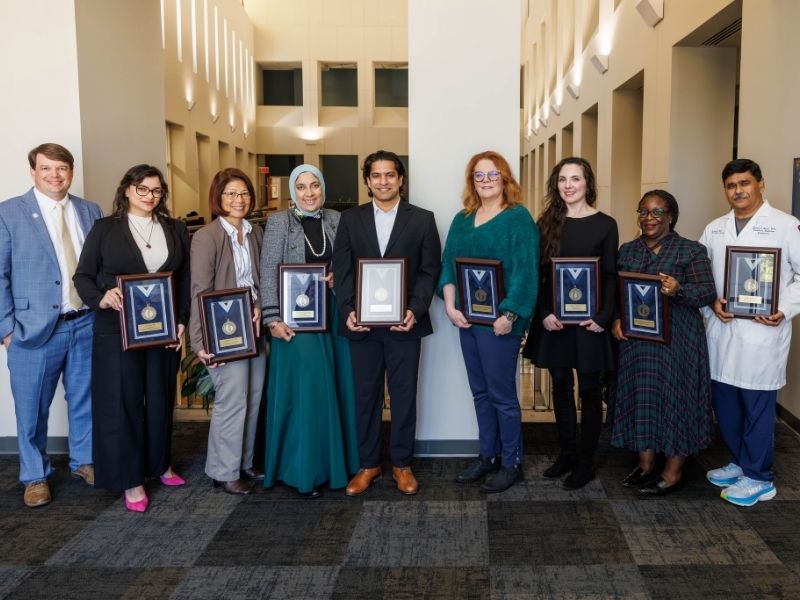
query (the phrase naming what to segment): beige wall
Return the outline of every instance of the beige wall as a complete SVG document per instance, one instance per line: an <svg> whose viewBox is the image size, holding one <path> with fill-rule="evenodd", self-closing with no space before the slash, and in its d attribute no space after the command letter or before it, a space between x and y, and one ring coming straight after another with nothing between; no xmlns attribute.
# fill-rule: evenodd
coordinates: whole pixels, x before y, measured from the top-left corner
<svg viewBox="0 0 800 600"><path fill-rule="evenodd" d="M739 155L756 160L761 165L766 185L766 196L773 205L787 212L791 211L792 158L800 155L800 122L796 115L800 100L800 82L796 76L797 61L800 56L800 41L795 30L800 20L800 3L793 0L772 0L766 3L755 0L745 0L743 8L743 23L741 73ZM800 371L796 366L800 357L800 320L795 319L792 344L787 372L787 386L779 393L779 401L796 416L800 416Z"/></svg>
<svg viewBox="0 0 800 600"><path fill-rule="evenodd" d="M768 199L782 210L790 211L792 158L800 155L800 121L793 117L800 102L800 80L792 75L800 50L795 30L800 18L800 2L793 0L664 0L664 19L650 28L637 12L634 0L559 0L555 2L527 1L530 13L524 27L521 61L525 68L525 99L522 113L523 155L532 153L545 165L554 163L549 155L550 139L555 134L562 149L564 128L572 123L573 153L591 156L593 152L583 145L596 139L596 169L600 207L620 220L621 241L635 234L635 222L629 215L641 192L658 186L675 193L682 208L678 231L695 240L709 220L727 211L719 176L724 163L732 158L737 54L740 45L738 140L738 156L758 160L765 174ZM788 384L780 394L781 404L800 416L800 375L790 366L798 359L799 331L789 358ZM620 119L620 108L633 118L628 91L637 74L642 73L640 118ZM716 46L702 43L739 16L743 19L742 31ZM595 53L608 54L608 71L602 75L589 61ZM641 173L634 177L636 154L630 150L636 136L641 136ZM533 179L529 193L541 196L547 168ZM582 113L597 104L596 135L593 120ZM567 82L579 88L577 101L566 91ZM575 51L572 65L567 64L570 40ZM570 25L556 25L560 18L574 20ZM542 40L555 35L554 44ZM614 181L627 180L621 189ZM560 116L551 108L557 103Z"/></svg>
<svg viewBox="0 0 800 600"><path fill-rule="evenodd" d="M408 61L407 1L403 0L301 0L290 2L282 0L245 0L245 7L255 27L256 37L256 63L300 63L303 69L303 107L275 107L259 106L257 110L257 153L262 154L302 154L308 163L318 165L321 154L342 154L357 155L360 163L369 153L381 147L404 155L408 153L408 109L373 108L374 62L403 63ZM356 63L358 70L358 108L320 107L319 62ZM362 203L369 198L362 183L359 199ZM306 141L307 136L320 139Z"/></svg>
<svg viewBox="0 0 800 600"><path fill-rule="evenodd" d="M152 164L163 170L166 166L164 140L164 79L160 41L160 20L159 3L155 0L133 3L126 0L75 0L76 27L78 43L77 50L81 113L81 126L84 167L84 183L87 196L101 204L105 213L110 213L116 187L127 169L138 163ZM109 48L114 48L113 56L109 56Z"/></svg>
<svg viewBox="0 0 800 600"><path fill-rule="evenodd" d="M173 214L181 216L194 209L209 219L208 186L213 175L221 168L237 166L245 171L258 187L255 154L255 76L253 26L240 2L231 0L172 0L164 2L164 46L162 59L164 67L164 94L161 98L167 123L166 143L171 180ZM196 41L196 73L192 47L192 9L193 5ZM180 4L181 42L179 49L177 30ZM231 152L219 154L220 143L227 144ZM206 53L208 57L208 79L206 79ZM228 81L226 90L226 49ZM217 85L217 68L219 72L219 89ZM200 168L201 160L204 167L202 174ZM206 39L206 21L209 35ZM235 159L239 150L240 160ZM227 46L224 38L227 30ZM217 39L219 49L217 61Z"/></svg>
<svg viewBox="0 0 800 600"><path fill-rule="evenodd" d="M0 97L0 114L5 115L0 156L6 169L0 183L0 199L24 193L32 185L26 158L29 149L45 141L58 142L70 149L77 160L71 192L97 202L109 213L115 188L124 170L138 162L146 161L164 165L163 121L163 74L159 57L161 44L150 33L159 31L159 1L153 0L140 1L135 6L125 0L107 0L102 3L80 0L53 2L46 0L4 3L4 19L19 26L8 27L0 40L0 53L4 58L1 75L7 90ZM0 437L16 436L13 405L3 348L0 354ZM59 387L52 407L49 432L51 436L65 436L67 427L63 388Z"/></svg>

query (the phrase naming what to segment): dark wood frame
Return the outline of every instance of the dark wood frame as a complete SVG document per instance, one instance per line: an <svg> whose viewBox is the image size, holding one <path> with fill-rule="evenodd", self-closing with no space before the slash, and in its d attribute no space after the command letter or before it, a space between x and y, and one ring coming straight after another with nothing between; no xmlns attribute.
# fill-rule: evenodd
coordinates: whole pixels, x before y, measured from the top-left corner
<svg viewBox="0 0 800 600"><path fill-rule="evenodd" d="M124 351L160 347L177 344L180 340L177 335L177 322L175 302L175 290L172 272L157 272L142 274L120 275L116 276L116 284L122 294L122 308L119 312L122 345ZM169 316L171 320L167 326L167 332L159 339L155 341L139 342L129 339L128 334L128 308L127 304L128 296L126 292L129 285L149 280L160 281L166 281L169 294ZM137 320L133 319L134 325Z"/></svg>
<svg viewBox="0 0 800 600"><path fill-rule="evenodd" d="M500 315L499 305L505 297L505 293L502 264L500 260L458 257L455 259L456 267L456 275L461 311L468 323L486 325L491 325ZM472 268L474 267L484 267L494 271L494 280L496 284L494 291L495 309L496 315L491 315L481 318L469 315L467 311L468 302L467 293L463 286L462 279L463 270Z"/></svg>
<svg viewBox="0 0 800 600"><path fill-rule="evenodd" d="M371 327L388 327L401 325L404 323L407 306L407 258L385 258L383 259L358 259L358 263L356 285L356 324L360 326ZM361 295L364 271L365 267L372 265L394 265L399 266L400 270L400 317L400 321L361 321L362 314Z"/></svg>
<svg viewBox="0 0 800 600"><path fill-rule="evenodd" d="M198 297L202 335L206 352L212 353L216 345L213 341L210 323L210 317L206 311L206 302L223 297L241 297L244 301L246 317L242 325L250 335L250 342L245 350L228 354L216 355L208 362L213 363L227 363L254 357L259 354L258 340L255 329L255 325L252 319L253 313L253 306L251 290L247 287L211 291L202 293Z"/></svg>
<svg viewBox="0 0 800 600"><path fill-rule="evenodd" d="M726 300L731 296L729 288L731 263L732 254L737 252L744 253L771 254L774 256L774 262L773 279L771 283L772 290L771 301L769 304L769 312L759 316L768 316L774 314L778 309L780 281L781 257L781 248L771 247L733 246L726 246L724 278L723 293ZM727 302L724 308L725 311L733 314L735 318L739 318L754 319L758 315L736 311L732 306L730 302Z"/></svg>
<svg viewBox="0 0 800 600"><path fill-rule="evenodd" d="M620 317L623 333L626 337L669 344L671 339L670 321L671 317L671 306L667 296L661 294L662 282L661 276L642 273L619 271L618 275L619 295ZM632 330L629 326L626 298L627 282L645 282L652 285L655 289L655 293L661 296L661 308L657 317L661 322L661 335L641 333Z"/></svg>
<svg viewBox="0 0 800 600"><path fill-rule="evenodd" d="M279 297L279 307L281 318L291 329L297 333L310 332L319 332L328 330L327 287L327 282L321 280L317 292L321 302L320 317L319 321L322 325L308 326L298 326L294 320L287 320L283 298L284 284L284 274L299 272L305 273L317 271L321 274L321 278L327 277L328 271L328 265L325 263L299 263L295 264L283 264L279 265L278 281Z"/></svg>
<svg viewBox="0 0 800 600"><path fill-rule="evenodd" d="M596 315L602 306L601 287L600 257L553 257L551 260L551 295L553 314L565 325L575 325ZM559 316L557 299L558 295L556 291L558 282L557 274L559 269L557 265L564 264L577 264L575 263L585 266L593 265L595 270L595 305L589 307L590 315L571 318L568 316Z"/></svg>

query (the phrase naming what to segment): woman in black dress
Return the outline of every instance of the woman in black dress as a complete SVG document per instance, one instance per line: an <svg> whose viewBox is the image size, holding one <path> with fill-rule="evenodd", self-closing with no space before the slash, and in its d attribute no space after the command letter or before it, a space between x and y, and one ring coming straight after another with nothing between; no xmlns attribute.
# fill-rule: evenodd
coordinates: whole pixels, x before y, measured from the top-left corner
<svg viewBox="0 0 800 600"><path fill-rule="evenodd" d="M555 166L547 182L547 205L538 222L541 242L540 293L530 335L523 354L538 366L548 368L552 381L554 407L559 437L560 453L554 464L543 472L546 477L555 478L570 473L563 483L566 488L574 489L582 487L595 477L594 457L602 421L602 379L605 372L614 368L609 329L615 310L616 268L618 233L615 220L594 208L596 191L594 175L590 164L582 158L570 157L562 160ZM600 257L601 281L601 304L596 315L575 325L565 325L552 313L551 257ZM573 368L577 371L581 406L581 439L577 440L577 417L574 396Z"/></svg>
<svg viewBox="0 0 800 600"><path fill-rule="evenodd" d="M170 218L167 206L168 189L164 177L156 167L141 164L126 171L117 189L112 216L97 220L86 238L74 279L75 287L85 304L96 311L93 334L92 380L93 453L96 486L116 493L123 492L126 509L144 513L149 503L144 487L145 477L159 477L163 485L178 486L186 482L171 468L172 418L180 345L123 351L118 313L122 306L122 296L115 276L169 271L173 273L177 319L177 336L181 338L189 316L189 253L187 229L183 222Z"/></svg>

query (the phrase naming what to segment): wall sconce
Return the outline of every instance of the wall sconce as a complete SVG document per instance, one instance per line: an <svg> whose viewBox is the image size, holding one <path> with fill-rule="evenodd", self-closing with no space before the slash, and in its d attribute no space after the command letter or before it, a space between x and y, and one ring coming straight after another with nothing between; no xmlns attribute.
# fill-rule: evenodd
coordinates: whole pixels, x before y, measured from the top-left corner
<svg viewBox="0 0 800 600"><path fill-rule="evenodd" d="M189 111L191 111L194 107L196 105L196 101L192 99L193 100L187 100L187 104L186 104L188 112Z"/></svg>
<svg viewBox="0 0 800 600"><path fill-rule="evenodd" d="M636 4L635 8L639 13L642 18L649 27L654 27L663 19L664 13L664 5L663 0L639 0Z"/></svg>
<svg viewBox="0 0 800 600"><path fill-rule="evenodd" d="M236 125L234 124L230 124L230 129L232 133L236 131Z"/></svg>
<svg viewBox="0 0 800 600"><path fill-rule="evenodd" d="M211 113L211 117L212 123L216 123L219 119L220 118L220 114L218 113Z"/></svg>
<svg viewBox="0 0 800 600"><path fill-rule="evenodd" d="M541 115L538 119L541 125L546 128L548 125L548 120L546 117L542 116Z"/></svg>
<svg viewBox="0 0 800 600"><path fill-rule="evenodd" d="M551 102L550 106L552 111L556 116L560 116L560 105L556 104L555 100L551 100Z"/></svg>
<svg viewBox="0 0 800 600"><path fill-rule="evenodd" d="M579 97L579 86L570 82L566 84L566 89L570 96L572 96L576 101Z"/></svg>
<svg viewBox="0 0 800 600"><path fill-rule="evenodd" d="M609 56L602 54L595 54L591 57L590 61L600 74L603 74L608 71L609 67Z"/></svg>

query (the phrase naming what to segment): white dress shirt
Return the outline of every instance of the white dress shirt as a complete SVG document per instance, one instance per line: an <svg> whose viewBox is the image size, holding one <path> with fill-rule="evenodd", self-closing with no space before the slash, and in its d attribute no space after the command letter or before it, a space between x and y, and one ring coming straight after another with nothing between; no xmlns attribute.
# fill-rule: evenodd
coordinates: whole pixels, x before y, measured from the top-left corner
<svg viewBox="0 0 800 600"><path fill-rule="evenodd" d="M397 213L400 200L398 199L393 208L388 211L381 210L373 200L373 207L376 230L381 256L384 255L393 228Z"/></svg>
<svg viewBox="0 0 800 600"><path fill-rule="evenodd" d="M61 303L60 312L64 313L74 310L70 303L68 282L72 280L74 274L67 271L66 263L62 247L61 234L57 220L57 202L44 194L34 187L34 194L38 203L41 215L49 235L55 251L63 284L61 288ZM86 234L81 229L74 206L67 195L61 202L64 202L64 217L73 245L75 257L79 259Z"/></svg>
<svg viewBox="0 0 800 600"><path fill-rule="evenodd" d="M250 287L254 301L258 299L257 289L255 289L252 271L252 264L250 255L249 236L252 230L251 224L246 220L242 220L243 240L242 244L239 243L237 229L223 217L218 217L224 229L229 236L233 253L237 284L238 287Z"/></svg>

